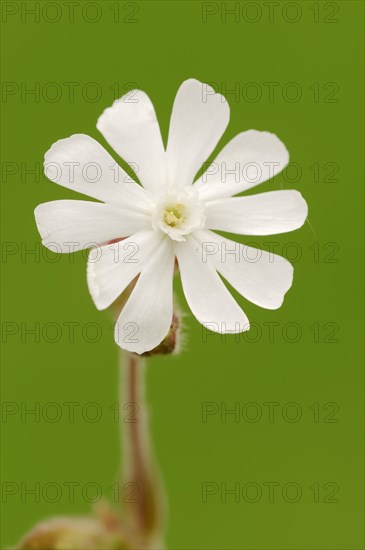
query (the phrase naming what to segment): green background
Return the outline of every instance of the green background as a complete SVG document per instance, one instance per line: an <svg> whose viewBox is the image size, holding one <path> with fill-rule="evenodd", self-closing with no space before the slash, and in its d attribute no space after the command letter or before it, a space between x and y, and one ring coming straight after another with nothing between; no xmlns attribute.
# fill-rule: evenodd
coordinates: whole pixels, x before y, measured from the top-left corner
<svg viewBox="0 0 365 550"><path fill-rule="evenodd" d="M149 361L147 383L153 440L169 499L167 546L176 549L363 549L363 457L362 288L363 132L362 81L363 3L358 1L280 3L271 22L265 3L225 3L239 13L224 16L224 3L209 2L212 13L203 21L201 2L119 2L119 22L114 20L117 2L99 2L100 20L89 22L97 14L90 6L83 20L80 9L90 2L80 2L71 23L63 2L60 21L51 5L38 21L20 10L34 6L34 2L2 2L3 22L2 77L11 93L3 96L2 164L2 236L5 246L2 283L3 360L2 373L3 400L27 407L55 402L63 408L60 422L16 414L2 419L2 478L28 488L37 483L98 482L108 495L118 467L118 427L109 408L117 399L117 348L113 342L109 313L97 311L89 298L85 277L85 255L47 257L40 247L32 210L37 204L55 199L78 198L75 193L23 171L41 162L52 142L75 133L87 133L105 144L95 127L98 116L115 98L116 82L122 94L135 85L148 93L154 102L165 140L175 92L183 80L192 77L213 84L217 91L237 89L240 97L229 95L231 121L218 149L238 133L249 128L272 131L281 137L301 171L279 176L254 191L299 188L309 205L309 223L295 233L254 239L263 249L275 241L277 252L295 260L295 281L280 311L264 311L234 294L257 329L239 340L212 335L203 343L202 328L189 312L178 282L177 287L184 316L183 353L172 357L155 357ZM51 515L87 514L90 507L77 488L74 503L64 493L58 502L34 501L34 496L21 500L21 492L7 498L2 511L2 549L14 543L36 522ZM222 498L222 486L243 488L251 481L263 490L259 502L248 502L254 495ZM79 417L82 405L96 401L102 409L102 419L92 424ZM281 494L286 483L298 483L303 493L298 502L290 502ZM80 402L75 422L69 422L63 402ZM92 327L85 341L81 329L98 323L102 335L94 343ZM215 402L218 412L202 421L204 402ZM218 492L202 501L202 485L210 481ZM239 421L220 412L237 404L241 411ZM266 482L279 482L273 503L269 501ZM267 402L278 402L273 423L269 421ZM68 338L65 323L76 322L74 342ZM39 322L40 340L24 331ZM68 95L66 82L77 82L73 101ZM25 88L39 87L39 96L23 94ZM269 96L267 82L276 82L274 98ZM319 483L318 503L309 486ZM17 14L5 16L10 4L17 6ZM63 90L54 100L51 83ZM276 323L274 337L270 338L268 323ZM302 413L297 422L289 422L296 410ZM247 419L261 411L262 417L251 423ZM23 250L36 248L36 253L25 255ZM292 21L301 9L299 21ZM297 89L302 97L294 101ZM92 100L94 90L102 91ZM338 485L338 494L329 496Z"/></svg>

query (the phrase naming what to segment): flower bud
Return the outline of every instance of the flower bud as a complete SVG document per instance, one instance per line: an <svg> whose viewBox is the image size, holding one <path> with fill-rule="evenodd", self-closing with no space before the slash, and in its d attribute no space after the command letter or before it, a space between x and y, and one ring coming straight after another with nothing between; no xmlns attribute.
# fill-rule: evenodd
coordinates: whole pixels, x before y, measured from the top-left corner
<svg viewBox="0 0 365 550"><path fill-rule="evenodd" d="M179 344L180 322L180 318L176 312L174 312L171 325L169 330L166 336L158 346L151 350L142 354L142 356L146 356L146 357L159 354L166 354L177 353L179 350Z"/></svg>
<svg viewBox="0 0 365 550"><path fill-rule="evenodd" d="M120 533L108 531L101 523L94 519L85 517L86 518L53 518L38 525L28 533L16 547L16 550L130 550L133 548L124 541Z"/></svg>

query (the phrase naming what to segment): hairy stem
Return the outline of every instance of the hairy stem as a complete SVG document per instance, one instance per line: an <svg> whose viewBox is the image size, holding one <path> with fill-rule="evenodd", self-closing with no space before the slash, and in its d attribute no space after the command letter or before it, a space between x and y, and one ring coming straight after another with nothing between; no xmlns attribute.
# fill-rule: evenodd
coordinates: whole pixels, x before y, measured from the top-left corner
<svg viewBox="0 0 365 550"><path fill-rule="evenodd" d="M159 474L153 460L148 429L148 411L144 394L145 360L133 353L123 352L122 356L121 377L121 400L124 412L123 431L123 458L124 466L122 492L121 498L124 503L128 521L132 529L137 532L145 548L161 548L163 522L162 503L162 492L160 488Z"/></svg>

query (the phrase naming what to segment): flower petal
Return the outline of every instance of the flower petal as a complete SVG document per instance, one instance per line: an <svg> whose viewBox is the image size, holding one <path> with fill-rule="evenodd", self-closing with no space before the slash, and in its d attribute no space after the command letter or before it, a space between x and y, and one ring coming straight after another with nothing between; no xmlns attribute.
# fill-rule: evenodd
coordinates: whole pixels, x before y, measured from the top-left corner
<svg viewBox="0 0 365 550"><path fill-rule="evenodd" d="M114 205L129 206L135 208L145 208L149 203L148 196L142 187L133 181L129 177L117 164L114 160L100 144L92 138L83 134L75 134L68 138L57 141L46 153L44 165L45 174L50 180L70 189L94 198Z"/></svg>
<svg viewBox="0 0 365 550"><path fill-rule="evenodd" d="M220 236L211 231L200 231L195 233L202 246L204 261L210 260L219 273L245 298L259 306L268 309L277 309L282 305L285 293L291 286L293 278L293 267L287 260L278 255L244 245Z"/></svg>
<svg viewBox="0 0 365 550"><path fill-rule="evenodd" d="M140 354L153 349L159 345L170 329L173 315L173 281L174 259L171 240L167 236L160 241L160 245L154 254L150 254L148 264L144 267L135 287L120 315L115 328L115 339L118 345L124 349Z"/></svg>
<svg viewBox="0 0 365 550"><path fill-rule="evenodd" d="M145 214L126 209L116 208L108 204L87 201L67 200L57 200L38 205L35 210L35 217L38 229L41 236L43 245L56 252L68 253L93 247L106 241L130 235L150 226L149 217Z"/></svg>
<svg viewBox="0 0 365 550"><path fill-rule="evenodd" d="M106 140L123 159L130 164L146 189L155 190L166 184L166 156L159 126L154 108L148 96L140 90L133 90L115 102L101 114L97 122L97 127Z"/></svg>
<svg viewBox="0 0 365 550"><path fill-rule="evenodd" d="M307 203L299 192L294 190L280 190L249 196L229 198L207 203L206 211L207 217L206 228L248 235L272 235L292 231L302 226L306 219L308 211Z"/></svg>
<svg viewBox="0 0 365 550"><path fill-rule="evenodd" d="M254 130L249 130L238 135L226 145L206 171L197 181L194 186L205 200L214 200L235 195L253 187L270 179L283 170L289 161L289 154L286 148L276 135L268 132L262 132Z"/></svg>
<svg viewBox="0 0 365 550"><path fill-rule="evenodd" d="M146 230L132 235L127 239L118 242L93 249L89 255L87 269L87 278L89 290L95 304L98 309L104 309L110 306L142 270L147 264L150 257L153 256L159 246L161 239L160 235L151 230Z"/></svg>
<svg viewBox="0 0 365 550"><path fill-rule="evenodd" d="M210 330L221 333L238 333L249 329L249 322L246 316L223 283L210 261L203 262L203 251L200 243L190 236L185 242L175 243L175 251L178 261L182 284L185 296L191 310L197 320Z"/></svg>
<svg viewBox="0 0 365 550"><path fill-rule="evenodd" d="M211 87L194 79L189 79L182 84L177 93L174 103L171 117L167 148L167 159L170 182L177 186L190 185L199 169L213 151L226 128L229 120L229 107L227 101L222 95L215 93Z"/></svg>

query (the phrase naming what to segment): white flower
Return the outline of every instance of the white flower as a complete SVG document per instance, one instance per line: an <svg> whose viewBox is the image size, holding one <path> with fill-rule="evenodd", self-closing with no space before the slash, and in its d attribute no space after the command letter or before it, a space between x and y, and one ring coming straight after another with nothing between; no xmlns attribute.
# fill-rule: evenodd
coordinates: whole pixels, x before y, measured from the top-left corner
<svg viewBox="0 0 365 550"><path fill-rule="evenodd" d="M39 205L35 211L37 226L46 247L67 252L93 247L89 256L87 274L89 290L98 310L109 307L139 274L138 280L116 324L115 339L121 347L140 354L155 348L167 334L173 317L173 278L175 258L178 262L182 285L187 302L198 321L214 331L236 333L249 329L248 319L221 280L219 274L245 298L264 308L275 309L281 306L285 294L292 284L293 268L283 257L236 243L212 232L218 230L247 235L268 235L292 231L303 225L307 215L307 206L299 191L279 190L248 196L232 197L271 178L287 165L289 158L286 148L274 134L252 130L241 133L229 142L195 182L194 178L215 148L229 122L229 108L226 99L201 82L191 79L181 85L174 102L166 150L164 146L153 106L147 95L139 90L118 100L100 116L97 127L111 147L133 167L142 185L132 181L100 144L86 135L78 134L56 142L45 155L46 176L60 185L102 201L60 200Z"/></svg>

